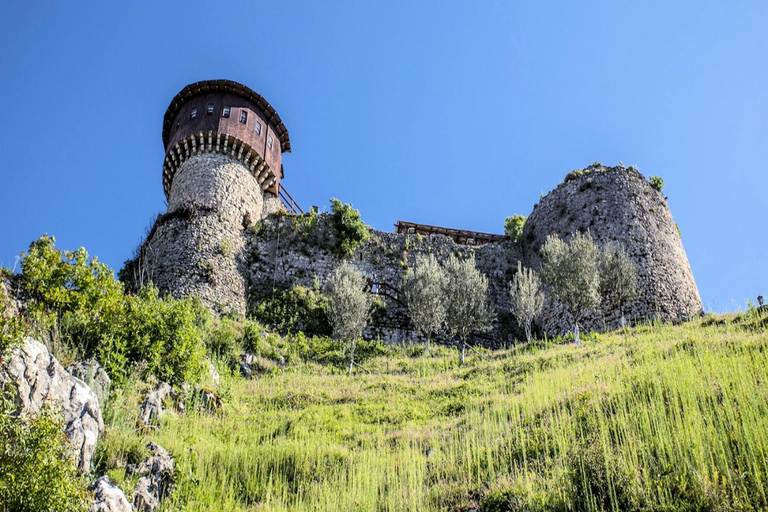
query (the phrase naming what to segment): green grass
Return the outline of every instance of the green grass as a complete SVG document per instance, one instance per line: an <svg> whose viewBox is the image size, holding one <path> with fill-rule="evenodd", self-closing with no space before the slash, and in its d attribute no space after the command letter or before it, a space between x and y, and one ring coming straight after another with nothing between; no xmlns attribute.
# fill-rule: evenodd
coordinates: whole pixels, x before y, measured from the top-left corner
<svg viewBox="0 0 768 512"><path fill-rule="evenodd" d="M179 486L164 510L276 511L281 510L387 511L402 510L614 510L747 510L768 508L768 344L764 318L750 316L701 319L678 327L653 325L587 339L581 346L536 342L504 351L484 352L490 362L471 354L468 365L460 368L456 351L440 347L428 359L411 347L372 350L364 364L369 371L346 377L338 357L327 357L325 365L289 356L290 365L249 381L224 371L218 392L226 401L224 411L210 414L193 405L186 414L166 413L160 428L147 434L134 428L140 392L135 382L116 394L106 412L107 433L101 449L102 463L116 480L124 484L122 465L141 456L141 446L152 439L168 449L177 460Z"/></svg>

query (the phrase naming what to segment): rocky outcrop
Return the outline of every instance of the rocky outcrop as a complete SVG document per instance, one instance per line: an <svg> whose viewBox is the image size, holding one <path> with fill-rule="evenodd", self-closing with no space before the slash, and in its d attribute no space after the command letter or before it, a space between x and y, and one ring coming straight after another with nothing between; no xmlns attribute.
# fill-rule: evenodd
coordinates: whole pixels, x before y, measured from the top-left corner
<svg viewBox="0 0 768 512"><path fill-rule="evenodd" d="M78 378L91 388L98 398L102 408L107 401L111 384L111 380L102 366L96 360L88 360L75 363L67 367L67 371L73 376Z"/></svg>
<svg viewBox="0 0 768 512"><path fill-rule="evenodd" d="M278 366L275 362L268 359L251 354L246 353L241 355L241 360L239 365L241 376L248 378L253 378L261 374L264 374Z"/></svg>
<svg viewBox="0 0 768 512"><path fill-rule="evenodd" d="M140 477L136 485L133 497L133 505L137 512L154 512L158 510L163 500L174 491L175 477L174 472L175 468L173 457L163 448L155 443L149 443L147 446L153 455L136 466L129 466L126 472L130 475L136 475Z"/></svg>
<svg viewBox="0 0 768 512"><path fill-rule="evenodd" d="M22 410L37 414L45 402L56 402L61 408L64 420L64 432L73 444L78 466L84 472L89 471L98 438L104 428L99 402L95 393L81 380L69 374L41 342L28 338L21 347L12 351L0 374L0 380L11 380L16 386L16 401Z"/></svg>
<svg viewBox="0 0 768 512"><path fill-rule="evenodd" d="M91 488L94 494L94 502L90 507L88 512L131 512L134 510L132 506L121 489L112 483L106 474L95 481Z"/></svg>
<svg viewBox="0 0 768 512"><path fill-rule="evenodd" d="M140 413L139 420L144 425L157 424L160 416L164 410L164 401L169 397L178 395L176 390L167 383L161 382L156 389L148 393L140 406Z"/></svg>

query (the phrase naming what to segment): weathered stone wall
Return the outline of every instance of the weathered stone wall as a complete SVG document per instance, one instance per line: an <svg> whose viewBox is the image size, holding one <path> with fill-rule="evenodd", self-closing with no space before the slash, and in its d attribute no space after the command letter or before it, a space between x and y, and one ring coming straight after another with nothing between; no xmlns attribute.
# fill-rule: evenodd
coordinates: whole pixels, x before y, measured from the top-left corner
<svg viewBox="0 0 768 512"><path fill-rule="evenodd" d="M638 271L639 295L624 308L629 320L639 321L655 317L672 321L691 316L701 311L701 301L676 227L664 197L635 169L594 167L569 174L563 183L541 200L526 222L522 242L489 243L478 247L458 245L444 236L427 237L373 231L370 239L356 250L350 261L368 278L391 285L393 289L381 288L391 296L384 297L387 307L366 332L366 336L391 341L418 340L397 295L404 273L419 253L431 253L444 260L449 254L474 255L478 269L489 278L489 300L499 316L493 331L477 340L495 346L520 337L519 327L510 317L508 288L519 261L538 270L540 266L539 251L547 236L554 233L566 239L578 231L589 231L600 247L612 241L624 244ZM203 153L184 161L173 181L168 213L159 218L142 250L139 267L163 291L177 297L198 294L213 311L246 313L248 301L260 301L275 289L286 290L298 284L310 288L321 286L340 261L332 254L337 238L329 214L299 217L285 214L276 195L262 192L255 178L237 161L219 154ZM572 320L559 304L548 301L538 327L552 335L567 332L572 326ZM616 307L604 302L585 322L587 330L618 326L620 314Z"/></svg>
<svg viewBox="0 0 768 512"><path fill-rule="evenodd" d="M379 338L390 342L419 341L420 337L412 328L397 294L407 269L413 265L418 254L433 254L440 260L445 260L450 253L463 257L474 256L478 269L489 278L489 301L499 312L500 319L491 332L479 337L479 341L488 344L504 344L515 327L509 323L508 315L509 306L508 283L521 256L518 247L510 242L475 247L456 244L445 236L425 236L388 233L373 230L369 239L357 249L349 259L350 264L368 278L391 286L380 287L380 296L386 304L386 311L376 316L364 335L369 338ZM315 226L307 227L297 217L282 215L266 218L255 234L251 233L248 246L251 299L256 301L272 292L273 286L279 290L286 290L298 285L311 288L324 284L330 274L341 262L333 253L332 249L336 243L336 234L329 214L319 214Z"/></svg>
<svg viewBox="0 0 768 512"><path fill-rule="evenodd" d="M651 186L642 174L632 168L593 166L581 171L569 173L563 183L546 195L534 209L525 224L523 240L527 265L540 268L540 249L549 234L556 234L565 240L578 231L589 231L599 247L611 242L618 242L624 245L638 272L638 296L627 305L624 312L629 320L639 321L656 317L666 321L674 321L697 314L702 308L701 301L679 233L663 194ZM561 332L571 328L571 319L557 304L548 306L540 323L548 332ZM604 302L586 322L586 328L618 327L620 316L618 309Z"/></svg>
<svg viewBox="0 0 768 512"><path fill-rule="evenodd" d="M186 160L175 175L171 188L168 212L159 218L141 251L140 262L147 281L153 281L162 293L169 293L175 297L198 295L208 307L219 312L234 310L242 314L245 310L247 268L244 255L245 239L243 233L246 227L262 218L263 194L255 178L241 163L224 155L213 153L201 153Z"/></svg>

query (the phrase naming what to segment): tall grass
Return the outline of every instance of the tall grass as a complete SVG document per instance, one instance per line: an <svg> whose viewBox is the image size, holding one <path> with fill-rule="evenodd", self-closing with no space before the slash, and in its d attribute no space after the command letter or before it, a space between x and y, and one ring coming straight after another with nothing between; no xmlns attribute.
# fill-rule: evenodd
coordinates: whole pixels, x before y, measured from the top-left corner
<svg viewBox="0 0 768 512"><path fill-rule="evenodd" d="M721 510L768 509L768 343L763 318L751 317L698 321L675 327L654 325L588 339L580 346L535 342L505 351L487 352L488 361L475 356L465 368L458 365L456 352L440 347L431 357L417 356L405 348L366 361L368 372L345 377L337 366L301 362L248 382L225 371L220 389L227 399L224 412L211 414L194 407L184 415L166 413L160 428L147 435L134 430L136 397L129 394L111 402L105 454L115 469L138 444L154 439L177 457L179 485L166 510L378 510L587 510Z"/></svg>

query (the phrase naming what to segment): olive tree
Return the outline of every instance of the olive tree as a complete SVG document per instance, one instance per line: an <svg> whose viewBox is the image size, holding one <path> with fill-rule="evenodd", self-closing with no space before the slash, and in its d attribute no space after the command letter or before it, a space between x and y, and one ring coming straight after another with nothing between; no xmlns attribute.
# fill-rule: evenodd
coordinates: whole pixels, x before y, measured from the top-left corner
<svg viewBox="0 0 768 512"><path fill-rule="evenodd" d="M334 336L349 344L349 365L348 374L351 374L354 364L355 342L361 335L368 322L372 302L370 294L365 291L366 281L362 275L347 263L343 263L334 270L325 285L325 292L328 299L328 318L332 328Z"/></svg>
<svg viewBox="0 0 768 512"><path fill-rule="evenodd" d="M557 235L549 235L541 250L542 258L541 272L543 281L548 284L552 296L563 304L574 319L574 338L576 345L580 343L579 326L581 320L600 303L598 263L599 252L589 232L575 234L569 242L562 241Z"/></svg>
<svg viewBox="0 0 768 512"><path fill-rule="evenodd" d="M446 277L444 292L446 315L446 327L449 334L461 342L461 365L465 363L465 352L468 338L473 332L490 330L493 319L493 313L487 305L487 298L488 282L486 277L476 269L474 257L462 260L453 255L446 262L444 266Z"/></svg>
<svg viewBox="0 0 768 512"><path fill-rule="evenodd" d="M417 256L414 268L406 275L402 288L404 301L407 307L409 318L426 339L426 345L425 354L429 355L431 340L441 327L446 317L446 308L444 302L444 290L447 278L445 272L434 256L430 254Z"/></svg>
<svg viewBox="0 0 768 512"><path fill-rule="evenodd" d="M541 283L538 274L532 269L524 267L518 261L517 271L510 285L511 311L513 315L517 320L519 324L523 326L525 333L526 341L531 341L532 335L531 327L533 322L540 314L543 308L544 302L544 295L541 289Z"/></svg>
<svg viewBox="0 0 768 512"><path fill-rule="evenodd" d="M600 275L600 290L603 296L613 305L618 308L621 316L621 326L625 327L624 307L626 302L637 295L637 269L629 257L623 245L610 243L601 252L599 265Z"/></svg>

